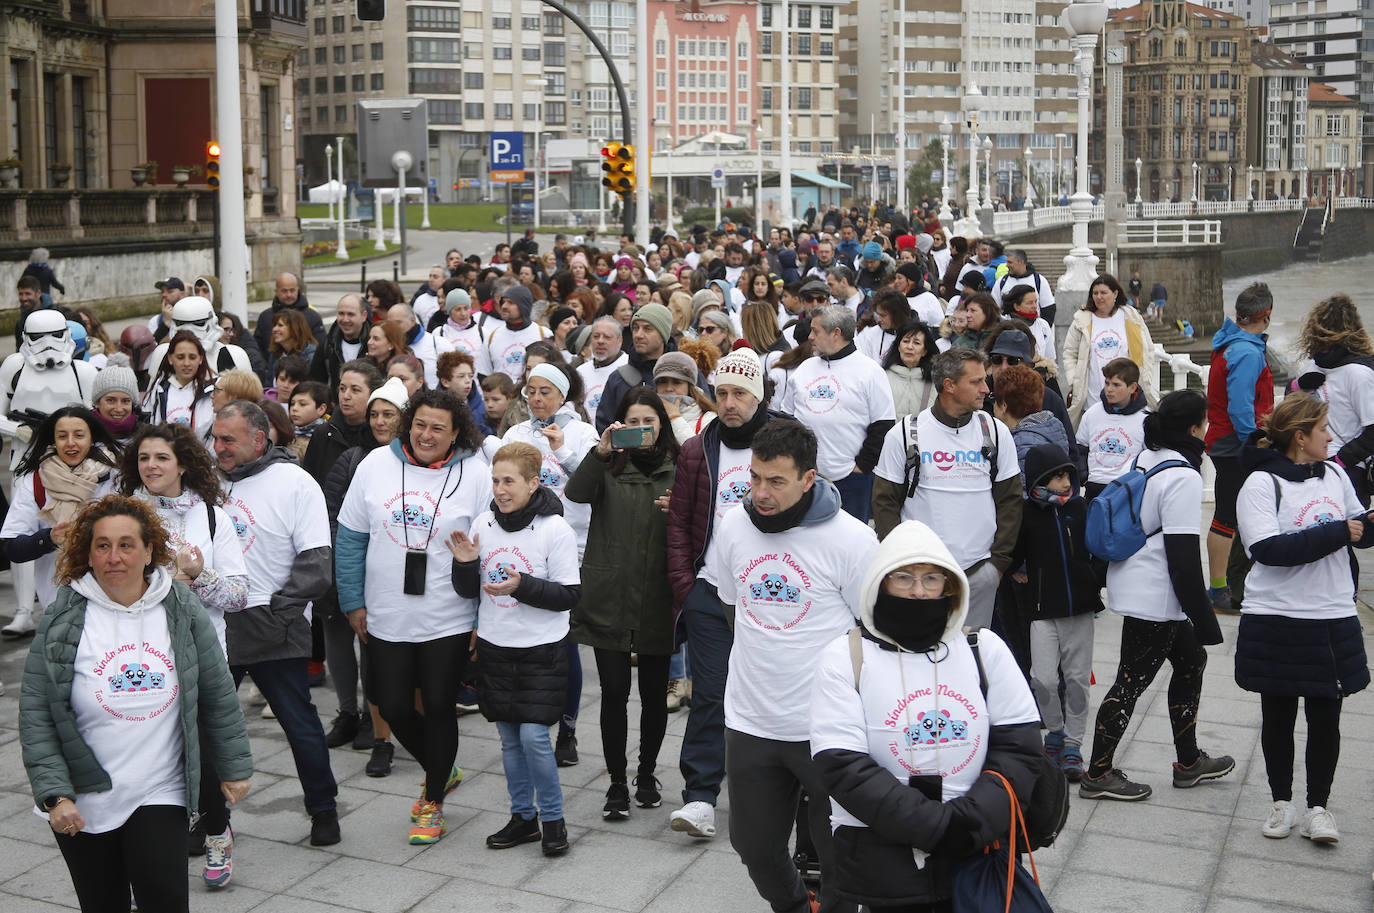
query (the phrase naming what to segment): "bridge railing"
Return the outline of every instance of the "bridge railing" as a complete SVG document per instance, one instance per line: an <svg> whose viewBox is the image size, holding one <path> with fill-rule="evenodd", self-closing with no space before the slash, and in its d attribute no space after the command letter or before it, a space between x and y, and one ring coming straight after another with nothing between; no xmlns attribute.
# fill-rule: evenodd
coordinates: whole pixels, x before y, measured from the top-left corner
<svg viewBox="0 0 1374 913"><path fill-rule="evenodd" d="M1374 208L1374 199L1367 198L1345 197L1338 197L1335 201L1335 208L1340 209L1369 209Z"/></svg>
<svg viewBox="0 0 1374 913"><path fill-rule="evenodd" d="M1174 220L1147 219L1124 222L1124 242L1158 245L1163 244L1194 245L1216 245L1221 243L1221 222L1217 220L1181 219Z"/></svg>
<svg viewBox="0 0 1374 913"><path fill-rule="evenodd" d="M1172 376L1172 391L1188 389L1190 382L1190 376L1198 378L1204 396L1207 390L1208 376L1208 368L1195 363L1189 355L1167 352L1162 344L1155 343L1153 357L1159 366L1169 366ZM1210 460L1204 460L1201 469L1205 501L1213 500L1215 477L1215 470Z"/></svg>

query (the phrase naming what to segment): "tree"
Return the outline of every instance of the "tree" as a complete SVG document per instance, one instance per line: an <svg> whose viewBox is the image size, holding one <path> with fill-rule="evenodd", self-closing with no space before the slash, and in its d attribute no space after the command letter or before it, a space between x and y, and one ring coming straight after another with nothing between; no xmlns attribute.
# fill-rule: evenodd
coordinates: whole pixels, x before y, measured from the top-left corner
<svg viewBox="0 0 1374 913"><path fill-rule="evenodd" d="M924 148L919 159L909 168L907 176L907 196L909 200L918 200L924 195L937 200L940 195L940 182L932 179L932 175L940 170L942 163L941 141L935 138Z"/></svg>

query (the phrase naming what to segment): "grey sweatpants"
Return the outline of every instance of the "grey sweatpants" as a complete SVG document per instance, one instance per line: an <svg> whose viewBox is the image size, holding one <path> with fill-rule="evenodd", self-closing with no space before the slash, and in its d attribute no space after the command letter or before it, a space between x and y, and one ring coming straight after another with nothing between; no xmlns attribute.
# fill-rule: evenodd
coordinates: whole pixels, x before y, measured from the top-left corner
<svg viewBox="0 0 1374 913"><path fill-rule="evenodd" d="M1031 685L1044 725L1049 732L1064 730L1066 743L1081 747L1085 734L1088 711L1093 645L1093 613L1085 612L1071 617L1037 620L1033 621L1030 628L1032 662ZM1062 709L1058 689L1061 671L1065 687Z"/></svg>
<svg viewBox="0 0 1374 913"><path fill-rule="evenodd" d="M822 878L819 900L821 913L855 913L857 905L837 898L834 889L830 800L811 757L809 742L787 742L760 738L727 728L725 732L726 785L730 804L730 839L761 897L769 903L774 913L810 913L808 892L791 857L789 842L803 788L808 794L811 835L821 862Z"/></svg>
<svg viewBox="0 0 1374 913"><path fill-rule="evenodd" d="M969 586L969 608L965 623L966 627L976 630L988 627L992 624L995 601L1001 578L995 565L990 560L986 560L971 570L966 570Z"/></svg>

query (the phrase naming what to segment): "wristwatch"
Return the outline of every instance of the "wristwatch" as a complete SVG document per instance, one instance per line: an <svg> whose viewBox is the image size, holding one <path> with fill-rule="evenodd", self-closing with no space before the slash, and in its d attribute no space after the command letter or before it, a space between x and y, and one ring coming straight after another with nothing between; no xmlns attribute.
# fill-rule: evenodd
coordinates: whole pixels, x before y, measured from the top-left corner
<svg viewBox="0 0 1374 913"><path fill-rule="evenodd" d="M55 809L57 805L64 801L70 801L70 797L64 796L58 796L54 797L50 797L44 800L43 805L45 809L50 812Z"/></svg>

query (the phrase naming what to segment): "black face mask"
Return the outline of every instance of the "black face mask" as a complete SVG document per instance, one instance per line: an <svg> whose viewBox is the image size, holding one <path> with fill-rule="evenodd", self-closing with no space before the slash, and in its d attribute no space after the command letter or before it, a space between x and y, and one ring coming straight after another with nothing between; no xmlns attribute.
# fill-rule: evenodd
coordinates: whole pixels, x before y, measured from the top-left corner
<svg viewBox="0 0 1374 913"><path fill-rule="evenodd" d="M772 534L784 532L798 525L812 505L815 494L815 486L807 490L796 504L776 514L766 516L758 513L754 506L751 498L745 500L744 506L751 521L758 530L766 534Z"/></svg>
<svg viewBox="0 0 1374 913"><path fill-rule="evenodd" d="M948 623L951 597L944 596L928 599L898 597L880 589L873 610L874 628L894 641L904 649L916 652L925 652L940 642Z"/></svg>

